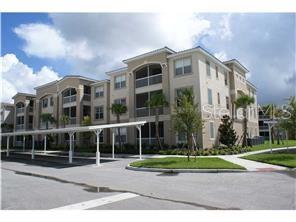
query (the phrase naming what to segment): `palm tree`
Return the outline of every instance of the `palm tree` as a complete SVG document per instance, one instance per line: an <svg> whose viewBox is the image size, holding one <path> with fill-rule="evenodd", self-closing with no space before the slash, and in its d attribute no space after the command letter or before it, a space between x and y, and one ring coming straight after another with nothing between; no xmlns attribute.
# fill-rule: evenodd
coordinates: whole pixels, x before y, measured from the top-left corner
<svg viewBox="0 0 296 222"><path fill-rule="evenodd" d="M166 106L168 106L169 103L167 101L165 96L162 92L159 92L152 94L149 101L147 101L147 106L149 106L153 111L154 109L155 117L155 133L158 143L159 148L162 149L162 145L160 140L159 131L159 119L160 109Z"/></svg>
<svg viewBox="0 0 296 222"><path fill-rule="evenodd" d="M244 94L237 98L235 102L234 102L237 107L238 108L242 108L243 110L243 118L244 116L243 123L243 140L242 147L246 147L247 145L247 124L248 120L247 115L247 110L248 106L249 106L254 103L254 98Z"/></svg>
<svg viewBox="0 0 296 222"><path fill-rule="evenodd" d="M119 104L116 103L112 104L112 105L110 109L112 113L112 114L116 115L116 119L117 123L120 123L120 116L125 113L127 112L127 106L123 104ZM121 137L120 132L120 128L118 128L119 144L121 151L122 151Z"/></svg>
<svg viewBox="0 0 296 222"><path fill-rule="evenodd" d="M69 119L70 121L69 117L70 116L68 116L64 114L64 116L63 114L60 118L60 120L63 124L64 129L65 128L67 123L69 123Z"/></svg>
<svg viewBox="0 0 296 222"><path fill-rule="evenodd" d="M56 122L54 118L51 113L42 113L40 117L42 122L45 122L46 126L46 129L50 128L49 127L49 123L53 123Z"/></svg>

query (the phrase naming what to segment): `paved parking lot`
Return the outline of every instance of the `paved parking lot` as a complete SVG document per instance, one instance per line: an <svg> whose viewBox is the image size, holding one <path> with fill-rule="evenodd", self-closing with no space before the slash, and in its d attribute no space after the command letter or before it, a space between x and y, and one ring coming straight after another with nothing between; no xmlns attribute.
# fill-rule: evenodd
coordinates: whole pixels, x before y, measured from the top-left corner
<svg viewBox="0 0 296 222"><path fill-rule="evenodd" d="M150 172L142 172L126 170L125 166L136 159L130 158L123 158L112 160L107 158L102 160L102 166L98 167L94 166L95 160L85 159L74 159L74 165L67 164L67 158L55 157L48 158L37 156L35 160L31 160L29 156L11 154L8 159L3 156L1 168L2 178L2 209L114 209L118 210L131 209L147 209L151 210L166 209L205 209L209 210L222 209L295 209L296 191L296 171L260 172L230 173L191 173L173 174Z"/></svg>

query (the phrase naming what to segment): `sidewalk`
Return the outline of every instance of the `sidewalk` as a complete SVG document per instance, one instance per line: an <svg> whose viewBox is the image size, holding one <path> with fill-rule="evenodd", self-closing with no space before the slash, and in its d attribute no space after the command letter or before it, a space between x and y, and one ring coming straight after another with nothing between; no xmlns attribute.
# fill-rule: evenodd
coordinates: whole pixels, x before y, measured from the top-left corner
<svg viewBox="0 0 296 222"><path fill-rule="evenodd" d="M248 160L240 158L241 157L256 154L270 152L269 148L268 150L262 150L244 153L243 154L233 155L219 156L219 158L223 159L230 162L240 165L244 167L249 171L268 171L281 170L285 170L288 168L281 166L264 163ZM274 151L283 150L287 149L286 147L284 148L273 148L272 150ZM296 147L289 147L288 149L295 149Z"/></svg>

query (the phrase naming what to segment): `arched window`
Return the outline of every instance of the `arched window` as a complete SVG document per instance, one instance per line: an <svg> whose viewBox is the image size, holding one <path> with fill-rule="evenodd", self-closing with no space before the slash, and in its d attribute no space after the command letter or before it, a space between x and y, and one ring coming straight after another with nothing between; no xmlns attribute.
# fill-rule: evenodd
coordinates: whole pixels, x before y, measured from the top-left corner
<svg viewBox="0 0 296 222"><path fill-rule="evenodd" d="M76 96L77 92L75 88L67 88L69 89L65 89L62 94L63 98L63 103L66 104L64 103L75 102L76 100Z"/></svg>
<svg viewBox="0 0 296 222"><path fill-rule="evenodd" d="M160 64L149 64L142 66L134 71L136 84L136 88L142 87L150 85L157 84L162 82L162 68Z"/></svg>

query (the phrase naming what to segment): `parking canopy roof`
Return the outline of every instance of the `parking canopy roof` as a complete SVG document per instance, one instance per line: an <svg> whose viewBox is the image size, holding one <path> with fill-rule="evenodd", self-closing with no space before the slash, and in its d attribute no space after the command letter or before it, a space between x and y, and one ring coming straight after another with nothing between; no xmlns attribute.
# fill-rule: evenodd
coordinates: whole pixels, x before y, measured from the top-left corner
<svg viewBox="0 0 296 222"><path fill-rule="evenodd" d="M70 127L54 129L42 130L21 131L18 131L6 133L1 133L1 136L10 136L27 135L31 135L50 134L59 133L78 132L85 132L101 130L109 128L120 128L125 127L140 126L145 124L147 122L145 121L139 121L135 122L128 122L124 123L108 124L100 125L88 126L84 126Z"/></svg>

